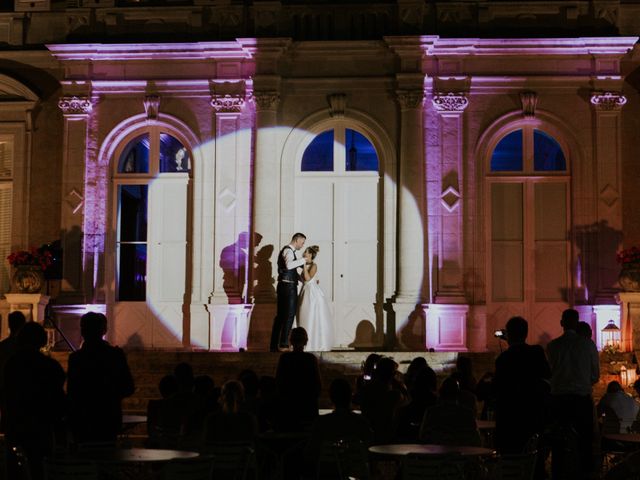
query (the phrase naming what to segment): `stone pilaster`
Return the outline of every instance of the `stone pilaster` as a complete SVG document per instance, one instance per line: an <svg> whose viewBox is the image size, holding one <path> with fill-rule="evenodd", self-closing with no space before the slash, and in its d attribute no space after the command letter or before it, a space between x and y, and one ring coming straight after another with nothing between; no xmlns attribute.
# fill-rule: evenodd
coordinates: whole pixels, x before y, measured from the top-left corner
<svg viewBox="0 0 640 480"><path fill-rule="evenodd" d="M243 304L246 296L246 288L249 241L249 151L244 140L240 122L240 117L246 102L245 82L226 82L214 85L211 103L215 117L215 144L214 153L215 174L214 255L213 304Z"/></svg>
<svg viewBox="0 0 640 480"><path fill-rule="evenodd" d="M84 188L87 150L88 119L92 109L92 104L89 96L65 96L60 98L58 105L64 115L63 147L61 217L60 224L63 255L62 277L60 296L69 301L84 302L83 276L83 233L85 192Z"/></svg>
<svg viewBox="0 0 640 480"><path fill-rule="evenodd" d="M429 280L427 270L424 263L425 239L426 231L424 213L424 186L425 182L422 123L424 93L423 88L403 88L396 91L400 112L400 149L397 222L397 266L398 270L396 292L392 307L392 324L388 326L389 343L395 347L406 348L402 338L403 331L418 314L422 315L419 307L424 291L428 291Z"/></svg>
<svg viewBox="0 0 640 480"><path fill-rule="evenodd" d="M463 158L463 114L469 102L464 93L450 93L438 93L433 96L432 101L435 110L440 116L439 128L440 146L439 164L440 176L440 186L438 190L440 198L439 211L428 213L439 217L437 232L429 232L437 238L436 245L431 245L437 255L437 285L433 286L436 303L465 303L465 296L463 287L464 259L464 232L463 199L464 171Z"/></svg>
<svg viewBox="0 0 640 480"><path fill-rule="evenodd" d="M591 99L595 117L595 130L594 157L596 165L597 193L597 219L598 231L597 250L599 257L597 261L597 276L598 282L595 303L612 303L619 269L615 259L615 251L621 246L622 236L621 173L621 110L627 101L626 97L619 92L605 91L607 92L592 92Z"/></svg>
<svg viewBox="0 0 640 480"><path fill-rule="evenodd" d="M276 89L255 90L253 97L256 115L255 117L256 131L253 196L254 266L252 274L253 296L256 303L271 303L275 302L273 280L277 275L277 264L275 259L279 248L279 225L280 221L278 213L280 201L280 167L277 155L277 136L274 128L277 124L277 110L280 96Z"/></svg>

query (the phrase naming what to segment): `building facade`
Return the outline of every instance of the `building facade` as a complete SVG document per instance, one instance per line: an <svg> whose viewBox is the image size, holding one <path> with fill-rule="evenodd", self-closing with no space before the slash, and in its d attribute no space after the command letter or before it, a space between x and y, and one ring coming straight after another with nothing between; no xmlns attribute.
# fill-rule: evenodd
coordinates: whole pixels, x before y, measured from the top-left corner
<svg viewBox="0 0 640 480"><path fill-rule="evenodd" d="M80 2L77 6L17 1L12 12L1 13L7 47L1 51L0 141L4 166L1 193L3 253L60 239L63 251L61 279L49 281L49 292L60 318L75 318L88 309L104 309L110 318L110 339L124 347L266 350L275 309L276 256L294 232L301 231L319 248L319 280L334 313L335 348L479 351L498 348L492 334L513 314L529 319L530 341L545 343L559 333L560 311L574 305L597 332L611 319L619 322L616 252L640 239L636 208L640 170L637 166L640 60L632 15L640 4L611 2L584 10L582 3L534 2L518 7L497 1L466 4L406 2L340 6L282 2L166 4ZM4 266L2 289L10 291L10 267Z"/></svg>

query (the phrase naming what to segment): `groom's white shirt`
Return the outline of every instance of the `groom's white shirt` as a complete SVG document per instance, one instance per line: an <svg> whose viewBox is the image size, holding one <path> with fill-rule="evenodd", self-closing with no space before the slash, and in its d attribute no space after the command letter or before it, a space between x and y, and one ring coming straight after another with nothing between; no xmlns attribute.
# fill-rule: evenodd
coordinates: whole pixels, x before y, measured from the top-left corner
<svg viewBox="0 0 640 480"><path fill-rule="evenodd" d="M285 260L287 270L291 270L303 266L307 261L303 258L298 259L294 259L294 253L295 247L290 243L287 248L284 249L282 255Z"/></svg>

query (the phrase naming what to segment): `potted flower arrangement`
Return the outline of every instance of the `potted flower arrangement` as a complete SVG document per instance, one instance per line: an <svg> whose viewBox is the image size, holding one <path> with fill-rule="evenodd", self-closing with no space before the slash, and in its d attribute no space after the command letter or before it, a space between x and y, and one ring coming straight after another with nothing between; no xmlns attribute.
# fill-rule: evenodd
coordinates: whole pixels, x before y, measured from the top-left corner
<svg viewBox="0 0 640 480"><path fill-rule="evenodd" d="M619 251L616 256L617 261L621 266L621 271L619 275L619 284L624 291L631 292L636 292L640 291L640 248L635 246Z"/></svg>
<svg viewBox="0 0 640 480"><path fill-rule="evenodd" d="M53 255L45 246L38 248L32 248L29 250L19 250L13 252L6 258L14 271L12 277L12 290L18 293L37 293L41 291L44 285L44 273L53 263Z"/></svg>

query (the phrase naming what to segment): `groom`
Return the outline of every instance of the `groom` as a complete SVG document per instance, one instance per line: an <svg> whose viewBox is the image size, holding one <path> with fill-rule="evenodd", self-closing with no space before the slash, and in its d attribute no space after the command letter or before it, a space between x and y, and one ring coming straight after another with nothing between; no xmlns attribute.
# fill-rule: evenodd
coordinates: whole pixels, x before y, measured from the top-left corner
<svg viewBox="0 0 640 480"><path fill-rule="evenodd" d="M276 352L280 348L284 349L288 347L288 339L290 331L292 327L297 308L298 294L297 289L299 276L297 269L305 264L306 260L297 253L305 244L306 236L301 233L295 233L292 238L290 243L282 248L278 256L277 311L272 330L270 345L270 352Z"/></svg>

